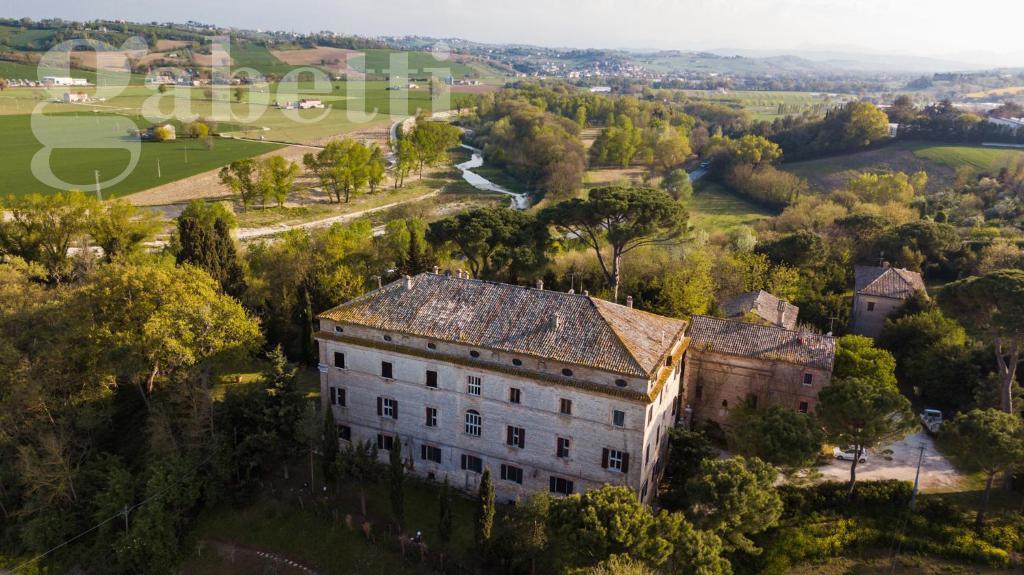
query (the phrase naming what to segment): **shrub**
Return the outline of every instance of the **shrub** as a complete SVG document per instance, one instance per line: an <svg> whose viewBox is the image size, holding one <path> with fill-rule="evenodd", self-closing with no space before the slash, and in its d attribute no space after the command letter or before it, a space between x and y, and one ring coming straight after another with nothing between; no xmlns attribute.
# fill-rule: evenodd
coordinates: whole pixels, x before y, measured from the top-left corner
<svg viewBox="0 0 1024 575"><path fill-rule="evenodd" d="M896 480L860 481L852 499L847 498L848 484L844 482L826 482L808 487L798 487L786 485L779 488L784 503L786 517L805 516L813 512L835 512L845 515L890 515L907 509L912 493L912 486L909 482Z"/></svg>

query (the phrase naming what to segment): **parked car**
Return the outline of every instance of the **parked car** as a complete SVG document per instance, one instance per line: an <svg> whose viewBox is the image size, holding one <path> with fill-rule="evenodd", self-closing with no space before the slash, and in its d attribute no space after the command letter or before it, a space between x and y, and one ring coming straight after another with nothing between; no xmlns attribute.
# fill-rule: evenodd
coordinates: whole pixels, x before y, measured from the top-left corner
<svg viewBox="0 0 1024 575"><path fill-rule="evenodd" d="M836 460L852 461L856 455L855 448L851 447L845 448L835 447L833 450L833 454ZM859 463L866 463L868 453L866 449L861 452L860 456Z"/></svg>
<svg viewBox="0 0 1024 575"><path fill-rule="evenodd" d="M942 425L943 421L943 415L940 410L932 409L924 409L920 415L920 419L929 434L937 434Z"/></svg>

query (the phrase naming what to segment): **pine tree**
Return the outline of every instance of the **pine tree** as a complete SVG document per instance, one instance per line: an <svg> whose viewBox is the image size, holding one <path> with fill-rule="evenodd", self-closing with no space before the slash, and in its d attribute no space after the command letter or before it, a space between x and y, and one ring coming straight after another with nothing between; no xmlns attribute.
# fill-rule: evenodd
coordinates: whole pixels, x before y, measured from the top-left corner
<svg viewBox="0 0 1024 575"><path fill-rule="evenodd" d="M391 505L394 517L400 523L404 521L404 486L405 472L404 465L402 461L401 450L402 449L400 437L396 434L389 458L390 488Z"/></svg>
<svg viewBox="0 0 1024 575"><path fill-rule="evenodd" d="M475 533L477 546L482 550L487 546L491 539L495 509L495 492L490 473L489 468L485 468L480 483L478 495L478 506L475 519Z"/></svg>
<svg viewBox="0 0 1024 575"><path fill-rule="evenodd" d="M440 498L438 532L440 540L445 543L450 541L452 533L452 499L451 490L447 475L444 479L440 494Z"/></svg>

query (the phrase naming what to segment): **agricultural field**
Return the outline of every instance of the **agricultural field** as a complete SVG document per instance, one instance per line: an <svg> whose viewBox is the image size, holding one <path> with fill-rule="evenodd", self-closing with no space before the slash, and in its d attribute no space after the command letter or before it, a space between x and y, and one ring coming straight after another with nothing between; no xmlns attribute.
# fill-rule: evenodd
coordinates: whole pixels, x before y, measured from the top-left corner
<svg viewBox="0 0 1024 575"><path fill-rule="evenodd" d="M300 86L298 94L287 94L276 84L244 90L241 102L234 101L234 91L226 87L220 87L207 97L207 88L173 87L165 94L159 95L154 87L130 86L109 101L78 104L55 103L47 106L47 112L100 112L137 115L148 105L158 101L158 112L180 118L196 116L236 125L235 129L222 125L220 130L244 137L297 143L318 144L329 138L357 131L386 126L396 119L416 114L418 110L434 111L429 91L423 90L393 92L385 90L386 82L366 82L362 96L348 82L333 82L328 94L312 93ZM31 113L38 104L52 99L65 90L48 91L41 89L16 88L0 92L0 115ZM330 109L285 111L271 107L276 100L291 101L302 97L320 98ZM95 94L94 87L74 91ZM389 114L393 104L397 114ZM259 102L267 106L260 111ZM250 112L250 103L257 105Z"/></svg>
<svg viewBox="0 0 1024 575"><path fill-rule="evenodd" d="M807 92L738 91L682 90L687 97L695 99L703 99L723 104L737 105L747 112L756 120L771 120L788 115L798 115L805 111L810 111L822 114L829 109L853 99L854 97L840 94L830 94Z"/></svg>
<svg viewBox="0 0 1024 575"><path fill-rule="evenodd" d="M1012 162L1024 160L1024 150L963 145L951 145L920 142L900 142L881 148L806 161L782 164L783 169L807 179L813 189L828 191L842 187L850 177L861 171L902 171L908 173L925 170L929 176L928 190L933 191L940 190L952 183L958 170L965 169L976 171L994 172Z"/></svg>
<svg viewBox="0 0 1024 575"><path fill-rule="evenodd" d="M208 150L199 142L185 138L172 142L141 144L141 154L136 168L122 182L103 190L104 198L122 196L218 168L235 160L269 152L281 147L275 144L227 139L216 139L212 150ZM25 194L52 190L35 179L30 166L33 157L42 147L31 131L30 116L24 115L0 115L0 130L5 136L0 142L0 182L3 182L0 196ZM113 133L98 133L95 138L99 143L110 145L109 149L54 149L50 161L54 175L89 192L94 189L95 169L100 172L101 179L113 178L129 165L130 154L127 150L115 148L121 145L127 130L110 131ZM125 127L132 123L132 119L121 116L120 123Z"/></svg>

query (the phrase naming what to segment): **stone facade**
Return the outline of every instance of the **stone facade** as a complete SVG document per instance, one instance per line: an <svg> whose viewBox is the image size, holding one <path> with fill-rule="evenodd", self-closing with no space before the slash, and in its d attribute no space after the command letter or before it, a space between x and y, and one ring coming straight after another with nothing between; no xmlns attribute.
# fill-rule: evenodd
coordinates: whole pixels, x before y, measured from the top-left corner
<svg viewBox="0 0 1024 575"><path fill-rule="evenodd" d="M692 422L710 420L724 426L729 425L731 412L738 407L749 405L760 408L772 405L780 405L792 410L813 413L816 405L818 392L830 383L831 375L829 371L777 361L772 361L705 351L691 350L686 354L684 375L685 403Z"/></svg>
<svg viewBox="0 0 1024 575"><path fill-rule="evenodd" d="M605 302L593 303L616 330L649 320L659 335L648 340L630 339L629 351L639 341L655 342L659 349L635 354L648 374L628 374L600 367L609 360L559 351L548 354L583 358L572 362L532 353L509 344L513 350L495 348L497 344L482 345L495 328L484 326L484 336L435 337L365 324L405 317L394 308L395 301L425 314L423 306L409 304L410 297L423 304L438 289L459 289L439 306L468 296L464 290L502 290L500 299L527 298L545 305L571 297L570 305L579 305L582 296L508 286L453 284L476 281L425 274L401 287L386 286L345 308L346 304L320 315L317 337L321 362L321 396L324 407L333 410L341 443L371 441L381 446L380 461L387 461L390 438L400 436L404 460L411 462L413 474L439 481L446 477L452 485L471 492L477 488L482 468L490 468L499 500L511 501L537 491L565 492L569 481L575 494L605 484L628 485L646 502L653 502L668 446L668 431L678 415L683 356L688 341L682 336L686 323L655 316ZM521 317L529 331L578 329L569 324ZM568 453L559 453L560 440L568 440ZM592 324L579 329L597 330Z"/></svg>
<svg viewBox="0 0 1024 575"><path fill-rule="evenodd" d="M904 299L899 299L859 293L854 295L851 319L851 332L876 339L881 332L886 318L898 309L904 303Z"/></svg>

